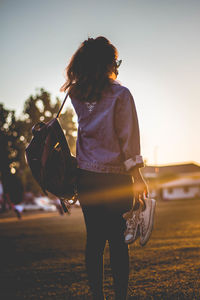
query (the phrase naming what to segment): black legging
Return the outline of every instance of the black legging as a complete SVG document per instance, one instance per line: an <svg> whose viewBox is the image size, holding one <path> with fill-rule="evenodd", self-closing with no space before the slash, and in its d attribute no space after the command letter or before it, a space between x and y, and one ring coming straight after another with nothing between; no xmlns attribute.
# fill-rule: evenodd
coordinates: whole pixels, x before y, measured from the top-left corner
<svg viewBox="0 0 200 300"><path fill-rule="evenodd" d="M110 251L110 261L113 275L115 295L117 300L126 300L129 274L129 260L128 247L124 242L124 238L125 222L121 214L131 209L133 196L132 189L132 181L131 176L118 174L97 173L83 170L79 170L79 185L80 201L85 221L87 233L86 256L86 266L89 283L94 299L97 300L104 299L103 288L103 255L106 242L108 239Z"/></svg>

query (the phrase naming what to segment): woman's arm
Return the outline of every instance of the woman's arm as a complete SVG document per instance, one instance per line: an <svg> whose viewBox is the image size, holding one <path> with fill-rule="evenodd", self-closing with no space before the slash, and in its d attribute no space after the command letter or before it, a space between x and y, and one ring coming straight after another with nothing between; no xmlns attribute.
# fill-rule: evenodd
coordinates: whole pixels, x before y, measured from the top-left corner
<svg viewBox="0 0 200 300"><path fill-rule="evenodd" d="M138 120L136 109L133 97L129 90L125 87L123 91L117 100L116 110L115 111L115 125L116 133L118 138L123 160L124 166L128 174L134 168L140 168L144 166L143 159L140 153L140 136Z"/></svg>
<svg viewBox="0 0 200 300"><path fill-rule="evenodd" d="M132 175L133 179L133 190L135 201L135 205L138 205L144 198L148 193L148 189L140 171L140 168L144 166L143 160L140 154L140 136L138 120L137 113L135 105L134 100L129 90L125 88L124 92L119 97L116 109L116 119L115 123L116 131L119 141L124 161L124 165L126 170L128 174Z"/></svg>

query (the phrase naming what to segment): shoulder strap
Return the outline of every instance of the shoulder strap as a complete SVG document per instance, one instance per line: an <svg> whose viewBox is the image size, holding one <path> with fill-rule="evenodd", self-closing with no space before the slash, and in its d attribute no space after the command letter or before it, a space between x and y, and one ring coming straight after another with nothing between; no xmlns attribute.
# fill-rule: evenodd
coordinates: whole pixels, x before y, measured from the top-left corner
<svg viewBox="0 0 200 300"><path fill-rule="evenodd" d="M64 105L69 94L70 93L67 93L60 108L57 114L56 118L59 118Z"/></svg>

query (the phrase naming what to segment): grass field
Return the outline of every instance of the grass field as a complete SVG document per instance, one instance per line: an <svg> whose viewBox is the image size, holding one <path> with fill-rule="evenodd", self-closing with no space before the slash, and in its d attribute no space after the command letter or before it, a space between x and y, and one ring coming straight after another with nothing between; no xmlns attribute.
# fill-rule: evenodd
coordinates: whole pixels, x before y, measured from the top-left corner
<svg viewBox="0 0 200 300"><path fill-rule="evenodd" d="M73 208L71 216L60 216L56 213L43 213L27 215L20 222L11 216L0 219L0 266L1 270L0 283L0 300L43 299L47 300L55 299L59 300L66 299L90 299L84 263L85 230L81 209ZM155 223L151 239L145 247L141 248L137 242L130 247L130 254L131 260L129 290L129 299L200 299L200 200L161 202L157 203ZM111 272L109 266L109 255L108 248L106 248L105 257L105 292L108 299L113 299Z"/></svg>

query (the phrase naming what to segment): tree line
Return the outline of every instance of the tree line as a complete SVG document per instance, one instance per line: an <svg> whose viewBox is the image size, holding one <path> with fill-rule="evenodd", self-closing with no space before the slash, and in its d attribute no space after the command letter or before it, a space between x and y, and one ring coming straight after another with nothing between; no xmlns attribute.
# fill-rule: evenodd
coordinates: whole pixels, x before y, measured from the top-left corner
<svg viewBox="0 0 200 300"><path fill-rule="evenodd" d="M24 191L34 193L35 195L43 193L40 188L33 178L25 159L25 149L29 143L32 137L31 128L38 122L47 122L56 116L57 113L61 104L61 100L57 97L53 103L51 94L42 88L37 91L35 95L31 95L24 103L23 111L19 117L16 117L16 114L14 110L10 110L5 107L3 103L0 103L0 179L2 183L4 192L9 192L10 185L8 184L9 178L15 178L20 181L23 187ZM76 123L74 119L74 113L71 108L67 108L64 113L62 113L59 119L69 144L72 153L75 154L76 132Z"/></svg>

